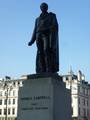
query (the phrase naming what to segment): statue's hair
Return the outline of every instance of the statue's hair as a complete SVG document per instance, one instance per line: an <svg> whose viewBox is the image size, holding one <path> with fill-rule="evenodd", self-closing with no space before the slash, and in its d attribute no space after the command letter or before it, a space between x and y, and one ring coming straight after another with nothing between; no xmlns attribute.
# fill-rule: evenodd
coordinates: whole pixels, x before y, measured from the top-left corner
<svg viewBox="0 0 90 120"><path fill-rule="evenodd" d="M43 6L45 6L47 10L48 8L48 4L44 2L42 4L41 2L40 8Z"/></svg>

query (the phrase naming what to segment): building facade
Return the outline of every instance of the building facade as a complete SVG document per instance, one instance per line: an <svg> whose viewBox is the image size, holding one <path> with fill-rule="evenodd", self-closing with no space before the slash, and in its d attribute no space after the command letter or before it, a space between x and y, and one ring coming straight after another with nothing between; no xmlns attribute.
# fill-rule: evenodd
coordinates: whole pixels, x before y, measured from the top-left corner
<svg viewBox="0 0 90 120"><path fill-rule="evenodd" d="M17 114L18 100L18 91L20 86L22 86L22 80L13 80L7 79L4 79L0 80L0 120L16 120Z"/></svg>
<svg viewBox="0 0 90 120"><path fill-rule="evenodd" d="M76 76L72 71L72 69L67 75L63 75L63 80L66 84L66 88L70 89L71 91L71 98L72 104L71 102L72 106L72 119L75 120L90 120L90 85L87 81L86 83L85 77L80 70L79 72L78 70L78 74Z"/></svg>
<svg viewBox="0 0 90 120"><path fill-rule="evenodd" d="M67 75L63 75L63 80L66 84L66 88L71 90L71 97L72 113L72 120L90 120L90 84L85 80L85 76L83 75L81 71L80 72L79 70L77 75L72 72L72 69ZM22 76L20 79L16 80L12 80L8 78L2 79L0 79L0 120L16 120L17 118L18 101L18 94L19 88L23 86L22 84L23 80L27 79L26 76Z"/></svg>

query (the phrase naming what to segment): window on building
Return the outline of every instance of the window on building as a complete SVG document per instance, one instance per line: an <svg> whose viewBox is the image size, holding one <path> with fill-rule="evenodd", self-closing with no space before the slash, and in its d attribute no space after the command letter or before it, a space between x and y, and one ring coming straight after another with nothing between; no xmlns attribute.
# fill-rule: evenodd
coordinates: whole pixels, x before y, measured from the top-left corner
<svg viewBox="0 0 90 120"><path fill-rule="evenodd" d="M8 99L8 103L10 106L11 102L11 99Z"/></svg>
<svg viewBox="0 0 90 120"><path fill-rule="evenodd" d="M72 116L73 114L73 106L71 110Z"/></svg>
<svg viewBox="0 0 90 120"><path fill-rule="evenodd" d="M80 96L78 100L78 101L80 105Z"/></svg>
<svg viewBox="0 0 90 120"><path fill-rule="evenodd" d="M7 103L7 99L4 99L4 105L8 104Z"/></svg>
<svg viewBox="0 0 90 120"><path fill-rule="evenodd" d="M0 115L2 115L2 109L0 109Z"/></svg>
<svg viewBox="0 0 90 120"><path fill-rule="evenodd" d="M88 87L86 90L86 94L88 97Z"/></svg>
<svg viewBox="0 0 90 120"><path fill-rule="evenodd" d="M85 88L83 88L83 93L85 96Z"/></svg>
<svg viewBox="0 0 90 120"><path fill-rule="evenodd" d="M83 97L82 102L82 104L85 105L85 99Z"/></svg>
<svg viewBox="0 0 90 120"><path fill-rule="evenodd" d="M86 114L86 110L87 109L83 108L83 115L85 118Z"/></svg>
<svg viewBox="0 0 90 120"><path fill-rule="evenodd" d="M15 108L12 109L12 113L14 116L15 112Z"/></svg>
<svg viewBox="0 0 90 120"><path fill-rule="evenodd" d="M0 105L2 105L2 99L0 99Z"/></svg>
<svg viewBox="0 0 90 120"><path fill-rule="evenodd" d="M17 85L15 84L17 83L13 82L13 86Z"/></svg>
<svg viewBox="0 0 90 120"><path fill-rule="evenodd" d="M85 98L84 100L84 106L85 104Z"/></svg>
<svg viewBox="0 0 90 120"><path fill-rule="evenodd" d="M15 104L15 99L13 99L13 104Z"/></svg>
<svg viewBox="0 0 90 120"><path fill-rule="evenodd" d="M7 111L8 110L4 109L4 115L6 115Z"/></svg>
<svg viewBox="0 0 90 120"><path fill-rule="evenodd" d="M79 108L79 116L80 114L80 106Z"/></svg>
<svg viewBox="0 0 90 120"><path fill-rule="evenodd" d="M22 86L22 81L19 81L18 84L18 86ZM65 80L66 80L66 79L65 78Z"/></svg>
<svg viewBox="0 0 90 120"><path fill-rule="evenodd" d="M68 77L66 77L66 80L68 80Z"/></svg>
<svg viewBox="0 0 90 120"><path fill-rule="evenodd" d="M14 89L13 92L13 96L15 96L16 91Z"/></svg>
<svg viewBox="0 0 90 120"><path fill-rule="evenodd" d="M89 116L89 109L87 109L87 116Z"/></svg>
<svg viewBox="0 0 90 120"><path fill-rule="evenodd" d="M80 86L78 86L78 91L80 94Z"/></svg>
<svg viewBox="0 0 90 120"><path fill-rule="evenodd" d="M4 95L7 96L7 91L5 91Z"/></svg>
<svg viewBox="0 0 90 120"><path fill-rule="evenodd" d="M12 109L8 108L8 115L10 115L11 110Z"/></svg>
<svg viewBox="0 0 90 120"><path fill-rule="evenodd" d="M8 95L11 96L11 91L9 91Z"/></svg>
<svg viewBox="0 0 90 120"><path fill-rule="evenodd" d="M2 91L0 91L0 96L2 96Z"/></svg>
<svg viewBox="0 0 90 120"><path fill-rule="evenodd" d="M87 107L89 104L88 103L88 99L87 102Z"/></svg>

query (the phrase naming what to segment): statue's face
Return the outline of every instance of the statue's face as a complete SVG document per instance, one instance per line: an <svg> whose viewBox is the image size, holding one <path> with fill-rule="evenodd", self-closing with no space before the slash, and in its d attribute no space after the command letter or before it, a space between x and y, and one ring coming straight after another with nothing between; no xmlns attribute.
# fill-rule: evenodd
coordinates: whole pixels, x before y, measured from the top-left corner
<svg viewBox="0 0 90 120"><path fill-rule="evenodd" d="M43 12L47 12L48 8L48 5L46 3L42 3L40 7L41 11Z"/></svg>

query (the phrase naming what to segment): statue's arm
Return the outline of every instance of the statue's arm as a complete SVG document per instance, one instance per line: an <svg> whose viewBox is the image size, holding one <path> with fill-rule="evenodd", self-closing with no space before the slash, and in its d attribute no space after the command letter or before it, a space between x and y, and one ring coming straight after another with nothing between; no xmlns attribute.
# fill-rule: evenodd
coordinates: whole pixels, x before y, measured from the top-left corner
<svg viewBox="0 0 90 120"><path fill-rule="evenodd" d="M28 42L28 46L30 46L35 42L36 38L36 27L37 21L36 19L35 24L34 30L32 36L32 37L29 43Z"/></svg>

